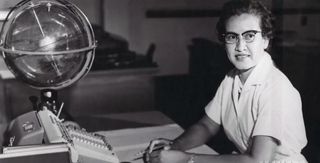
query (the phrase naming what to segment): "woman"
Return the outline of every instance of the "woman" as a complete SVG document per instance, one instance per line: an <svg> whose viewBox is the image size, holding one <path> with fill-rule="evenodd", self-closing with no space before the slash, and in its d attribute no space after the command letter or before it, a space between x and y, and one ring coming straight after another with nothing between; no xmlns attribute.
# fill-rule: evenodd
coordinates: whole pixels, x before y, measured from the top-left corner
<svg viewBox="0 0 320 163"><path fill-rule="evenodd" d="M217 25L217 30L221 40L224 44L229 60L236 67L227 74L218 89L214 98L205 108L206 114L200 121L192 126L172 142L166 140L160 139L152 141L147 156L148 161L154 163L227 163L231 162L244 163L305 163L306 161L301 152L307 143L301 105L301 99L299 93L292 85L285 75L279 70L275 66L270 56L266 51L272 36L272 18L270 12L261 3L251 0L233 0L224 5L221 16ZM186 150L190 149L203 144L210 138L218 132L221 124L226 134L239 150L240 154L220 155L210 155L187 153ZM160 144L166 144L165 150L157 151L153 151L153 147Z"/></svg>

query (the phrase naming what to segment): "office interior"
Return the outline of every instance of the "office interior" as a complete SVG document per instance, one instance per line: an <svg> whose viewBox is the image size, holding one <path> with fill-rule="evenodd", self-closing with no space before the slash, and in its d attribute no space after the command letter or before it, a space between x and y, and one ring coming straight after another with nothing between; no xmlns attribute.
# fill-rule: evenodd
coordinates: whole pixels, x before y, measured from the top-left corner
<svg viewBox="0 0 320 163"><path fill-rule="evenodd" d="M93 65L89 73L79 81L71 86L58 91L60 101L64 102L64 108L65 118L75 121L90 131L110 130L131 127L137 127L158 125L162 123L163 117L157 117L154 111L158 111L185 129L198 120L204 113L204 107L213 97L217 88L225 74L232 68L221 44L217 39L215 28L220 9L225 0L172 0L168 1L158 0L69 0L80 8L87 16L93 27L98 44ZM319 51L320 45L320 1L316 0L297 1L293 0L262 0L272 10L276 18L275 25L275 36L269 51L278 68L284 72L299 91L301 95L303 106L303 111L309 145L302 151L310 163L320 162L320 113L319 109L320 101L320 89L317 85L320 81ZM39 90L34 89L11 77L5 63L1 60L0 71L7 75L0 80L0 122L4 127L15 117L32 110L29 96L39 96ZM226 147L227 140L223 139L223 133L208 144L222 153L228 153L232 147ZM15 0L0 0L0 10L6 11L19 1Z"/></svg>

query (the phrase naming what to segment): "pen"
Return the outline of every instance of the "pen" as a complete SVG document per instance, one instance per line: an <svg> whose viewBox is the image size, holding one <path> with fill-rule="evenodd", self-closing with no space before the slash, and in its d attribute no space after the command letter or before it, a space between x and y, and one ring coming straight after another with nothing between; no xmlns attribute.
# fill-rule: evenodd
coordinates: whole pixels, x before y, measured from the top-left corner
<svg viewBox="0 0 320 163"><path fill-rule="evenodd" d="M152 141L151 140L150 146L143 150L137 153L138 154L134 155L138 157L132 160L134 161L135 160L142 159L144 154L148 153L150 151L150 147L154 147L152 149L152 151L156 151L165 149L167 148L165 147L169 147L169 148L166 149L171 149L170 148L171 143L172 145L173 143L173 141L165 138L159 138L157 139L156 139ZM151 144L156 144L155 146Z"/></svg>

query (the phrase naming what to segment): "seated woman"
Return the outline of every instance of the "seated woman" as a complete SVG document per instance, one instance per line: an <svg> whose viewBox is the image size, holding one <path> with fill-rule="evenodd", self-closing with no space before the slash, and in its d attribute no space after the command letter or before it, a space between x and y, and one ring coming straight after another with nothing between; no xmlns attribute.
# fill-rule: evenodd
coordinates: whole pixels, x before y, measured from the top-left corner
<svg viewBox="0 0 320 163"><path fill-rule="evenodd" d="M267 51L272 35L272 21L271 12L259 2L252 0L232 0L224 5L221 16L217 25L217 29L220 39L224 44L229 59L235 68L228 73L220 85L213 99L205 108L206 113L200 121L192 126L172 142L161 139L152 141L149 147L149 152L146 156L147 161L154 163L236 163L303 163L307 162L301 152L307 143L305 128L302 112L302 107L300 95L285 75L276 67ZM228 138L233 142L240 152L239 154L213 155L197 154L185 152L187 150L203 144L218 132L220 126L222 126ZM160 144L166 144L165 150L157 151L153 151L153 147Z"/></svg>

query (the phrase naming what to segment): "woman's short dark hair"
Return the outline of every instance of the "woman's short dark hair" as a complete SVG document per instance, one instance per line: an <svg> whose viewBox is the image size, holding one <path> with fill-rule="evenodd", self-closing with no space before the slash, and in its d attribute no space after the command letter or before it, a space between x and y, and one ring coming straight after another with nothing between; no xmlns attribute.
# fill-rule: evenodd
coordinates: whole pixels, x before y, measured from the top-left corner
<svg viewBox="0 0 320 163"><path fill-rule="evenodd" d="M219 40L222 41L223 39L223 34L225 33L226 21L231 17L235 15L240 15L244 13L253 14L260 17L260 25L262 32L263 37L266 37L270 39L273 37L273 21L274 19L271 12L260 2L255 0L232 0L226 3L225 3L222 9L221 15L216 27L218 34Z"/></svg>

